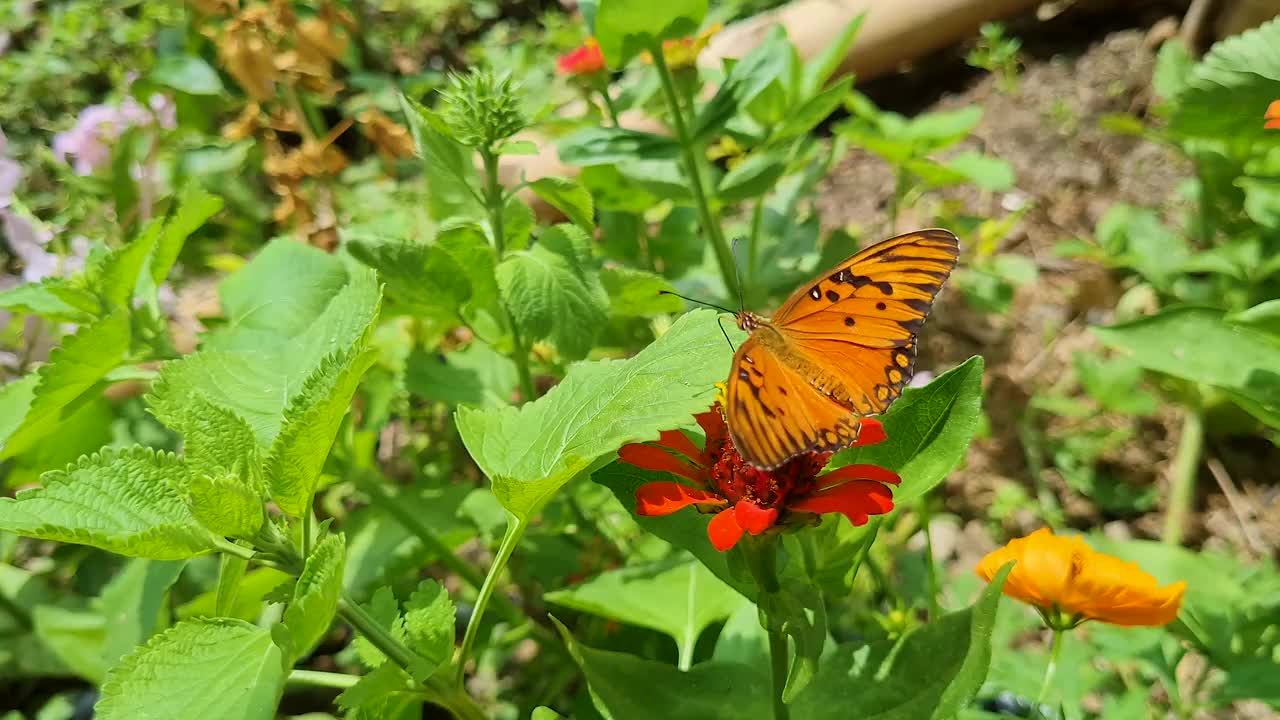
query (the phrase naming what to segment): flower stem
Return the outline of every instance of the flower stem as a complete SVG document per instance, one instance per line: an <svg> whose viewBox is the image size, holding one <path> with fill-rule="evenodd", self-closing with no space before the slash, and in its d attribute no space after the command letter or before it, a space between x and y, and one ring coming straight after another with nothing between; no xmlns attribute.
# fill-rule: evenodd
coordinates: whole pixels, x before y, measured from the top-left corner
<svg viewBox="0 0 1280 720"><path fill-rule="evenodd" d="M666 63L660 42L654 42L650 49L673 122L691 189L702 219L702 223L714 249L726 289L730 297L741 293L737 280L732 252L724 236L717 217L713 213L703 183L700 164L695 153L694 143L685 121L678 94L673 81L670 70Z"/></svg>
<svg viewBox="0 0 1280 720"><path fill-rule="evenodd" d="M596 89L602 98L613 128L620 128L620 118L614 102L609 92L609 84L607 79L602 79L598 84Z"/></svg>
<svg viewBox="0 0 1280 720"><path fill-rule="evenodd" d="M773 720L789 720L789 709L783 698L783 693L786 683L789 659L787 637L780 631L769 630L768 635L771 665Z"/></svg>
<svg viewBox="0 0 1280 720"><path fill-rule="evenodd" d="M484 613L496 587L498 579L527 528L527 520L509 517L507 528L496 555L480 588L471 617L468 623L463 640L456 657L456 686L461 687L464 679L467 659L475 643Z"/></svg>
<svg viewBox="0 0 1280 720"><path fill-rule="evenodd" d="M505 256L504 195L498 172L498 156L489 148L481 147L479 151L483 161L485 172L485 201L494 238L498 262ZM529 365L529 354L514 318L508 306L503 301L502 306L507 322L511 329L513 344L513 359L516 364L523 400L530 401L536 399L536 392Z"/></svg>
<svg viewBox="0 0 1280 720"><path fill-rule="evenodd" d="M1048 696L1050 688L1055 678L1064 638L1064 631L1060 629L1053 629L1050 657L1036 702L1036 713L1040 714L1041 709Z"/></svg>
<svg viewBox="0 0 1280 720"><path fill-rule="evenodd" d="M767 632L769 645L772 685L773 720L789 720L789 710L783 698L789 667L789 651L788 640L780 625L765 616L766 611L762 609L761 620ZM777 571L777 544L774 538L763 537L759 538L745 538L741 545L745 561L760 590L761 596L778 594L781 589Z"/></svg>
<svg viewBox="0 0 1280 720"><path fill-rule="evenodd" d="M1196 483L1204 440L1203 418L1198 408L1187 407L1173 466L1169 503L1166 513L1162 539L1165 544L1177 545L1181 543L1184 527L1194 500Z"/></svg>
<svg viewBox="0 0 1280 720"><path fill-rule="evenodd" d="M318 687L342 690L352 687L360 680L359 676L340 673L294 669L290 673L287 679L287 684L308 687Z"/></svg>
<svg viewBox="0 0 1280 720"><path fill-rule="evenodd" d="M927 495L921 498L919 509L925 542L925 553L929 616L929 622L935 622L940 616L940 608L938 603L939 587L931 533L931 511Z"/></svg>

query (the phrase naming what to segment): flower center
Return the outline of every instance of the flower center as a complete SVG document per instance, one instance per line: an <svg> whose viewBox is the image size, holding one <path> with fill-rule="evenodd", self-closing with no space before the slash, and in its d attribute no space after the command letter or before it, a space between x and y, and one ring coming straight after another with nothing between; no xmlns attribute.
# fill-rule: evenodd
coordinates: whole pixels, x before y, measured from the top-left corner
<svg viewBox="0 0 1280 720"><path fill-rule="evenodd" d="M721 441L709 439L707 450L712 460L709 471L714 487L732 504L744 499L762 508L785 508L789 501L803 498L816 490L816 475L825 465L830 454L805 453L772 470L760 470L750 465L739 455L730 438L726 437Z"/></svg>

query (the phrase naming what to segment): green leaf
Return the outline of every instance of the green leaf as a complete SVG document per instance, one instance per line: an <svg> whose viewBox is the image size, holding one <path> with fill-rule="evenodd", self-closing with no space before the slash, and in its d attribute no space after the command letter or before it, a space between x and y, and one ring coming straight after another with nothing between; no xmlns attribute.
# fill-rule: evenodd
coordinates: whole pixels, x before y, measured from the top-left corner
<svg viewBox="0 0 1280 720"><path fill-rule="evenodd" d="M1275 336L1280 336L1280 298L1263 302L1241 311L1229 314L1224 318L1231 323L1245 325Z"/></svg>
<svg viewBox="0 0 1280 720"><path fill-rule="evenodd" d="M596 335L607 320L608 299L590 260L590 238L574 226L561 224L548 229L533 248L509 254L497 267L497 280L503 299L520 329L530 339L549 339L566 359L581 359L592 349Z"/></svg>
<svg viewBox="0 0 1280 720"><path fill-rule="evenodd" d="M1269 103L1280 97L1280 19L1275 19L1253 29L1217 42L1193 69L1184 87L1174 100L1170 125L1171 131L1185 136L1211 138L1231 138L1234 143L1263 138L1265 133L1263 116Z"/></svg>
<svg viewBox="0 0 1280 720"><path fill-rule="evenodd" d="M786 170L786 158L780 152L768 151L752 154L741 163L725 174L716 190L716 194L724 203L736 203L760 197L770 191Z"/></svg>
<svg viewBox="0 0 1280 720"><path fill-rule="evenodd" d="M939 484L962 459L975 432L981 411L983 358L976 355L959 366L939 376L923 388L908 388L881 419L888 439L879 444L846 450L837 454L828 465L829 470L852 464L874 464L896 471L902 476L902 484L893 491L895 506L906 506Z"/></svg>
<svg viewBox="0 0 1280 720"><path fill-rule="evenodd" d="M0 498L0 529L29 537L88 545L126 556L166 560L185 559L214 550L213 537L197 521L187 507L181 491L188 481L186 468L175 456L140 447L119 450L105 449L61 471L50 471L42 477L43 487L20 492L14 499Z"/></svg>
<svg viewBox="0 0 1280 720"><path fill-rule="evenodd" d="M684 303L674 295L658 294L664 290L673 290L672 286L662 277L650 272L619 265L606 267L600 272L600 280L609 298L610 312L614 317L653 317L658 315L680 313Z"/></svg>
<svg viewBox="0 0 1280 720"><path fill-rule="evenodd" d="M1194 67L1194 59L1181 39L1174 37L1161 44L1157 57L1152 79L1152 85L1157 97L1167 102L1175 99L1186 86Z"/></svg>
<svg viewBox="0 0 1280 720"><path fill-rule="evenodd" d="M338 599L342 586L346 544L344 534L327 534L315 547L306 562L295 588L293 598L284 614L283 621L288 627L293 638L293 659L308 656L328 631L336 611Z"/></svg>
<svg viewBox="0 0 1280 720"><path fill-rule="evenodd" d="M757 602L763 615L771 628L781 632L791 638L794 652L782 694L783 700L789 704L810 685L819 669L819 663L827 638L827 622L825 606L820 592L816 587L799 585L776 593L760 593ZM767 552L775 552L770 547Z"/></svg>
<svg viewBox="0 0 1280 720"><path fill-rule="evenodd" d="M578 643L563 625L553 617L570 653L585 674L595 706L613 720L651 720L657 716L668 720L736 720L771 717L770 681L766 667L753 667L737 663L713 661L698 664L687 671L625 653L595 649ZM845 697L838 706L842 706L849 700Z"/></svg>
<svg viewBox="0 0 1280 720"><path fill-rule="evenodd" d="M772 89L780 88L782 83L791 77L792 63L794 49L788 41L785 30L780 26L772 26L766 37L732 67L714 96L699 112L693 123L693 136L696 141L707 141L736 115L740 109L747 108Z"/></svg>
<svg viewBox="0 0 1280 720"><path fill-rule="evenodd" d="M530 189L547 203L564 213L569 220L585 232L590 233L594 231L593 202L591 193L578 182L565 178L548 176L541 178L530 183Z"/></svg>
<svg viewBox="0 0 1280 720"><path fill-rule="evenodd" d="M213 593L214 601L214 615L225 617L238 617L235 612L236 604L242 586L245 582L248 566L248 559L227 553L223 553L220 557L220 565L217 585ZM272 568L263 568L268 571Z"/></svg>
<svg viewBox="0 0 1280 720"><path fill-rule="evenodd" d="M910 119L903 129L903 138L913 143L921 150L932 150L947 147L967 137L982 119L983 111L981 107L970 106L953 110L929 112Z"/></svg>
<svg viewBox="0 0 1280 720"><path fill-rule="evenodd" d="M588 128L576 132L560 140L557 147L561 161L571 165L584 166L604 165L635 160L673 160L678 158L680 153L679 144L670 137L620 128Z"/></svg>
<svg viewBox="0 0 1280 720"><path fill-rule="evenodd" d="M447 663L453 653L456 630L455 608L445 589L434 580L428 579L422 581L405 604L404 621L406 633L413 651L426 660L428 666L433 670ZM430 673L422 675L422 670L415 669L415 675L420 682Z"/></svg>
<svg viewBox="0 0 1280 720"><path fill-rule="evenodd" d="M501 155L537 155L539 150L537 144L531 141L516 141L510 140L505 142L497 148L496 154Z"/></svg>
<svg viewBox="0 0 1280 720"><path fill-rule="evenodd" d="M280 649L273 644L270 631L239 620L213 618L186 621L153 638L108 673L95 709L96 717L102 720L168 720L172 718L197 716L205 720L271 720L275 716L285 677L285 667Z"/></svg>
<svg viewBox="0 0 1280 720"><path fill-rule="evenodd" d="M1128 358L1105 359L1089 353L1077 352L1072 357L1077 376L1083 389L1105 409L1123 414L1146 415L1154 413L1158 406L1155 396L1139 387L1143 374L1142 367Z"/></svg>
<svg viewBox="0 0 1280 720"><path fill-rule="evenodd" d="M403 669L392 663L384 663L360 678L357 683L340 694L335 700L339 706L348 710L370 705L382 701L393 694L413 692L418 685Z"/></svg>
<svg viewBox="0 0 1280 720"><path fill-rule="evenodd" d="M296 517L307 512L325 462L361 378L376 359L376 352L361 342L354 347L330 355L305 381L300 391L294 395L285 411L285 422L273 442L265 463L265 474L272 497L281 510Z"/></svg>
<svg viewBox="0 0 1280 720"><path fill-rule="evenodd" d="M1261 375L1274 374L1280 366L1280 346L1268 335L1246 326L1227 322L1222 311L1208 308L1181 307L1167 309L1157 314L1133 322L1107 327L1094 327L1093 332L1105 345L1128 353L1142 367L1194 382L1243 391L1250 390Z"/></svg>
<svg viewBox="0 0 1280 720"><path fill-rule="evenodd" d="M503 217L503 225L505 243L504 251L508 252L527 248L536 225L536 219L532 209L516 195L510 195L504 204Z"/></svg>
<svg viewBox="0 0 1280 720"><path fill-rule="evenodd" d="M185 561L167 562L139 559L128 561L123 570L103 589L97 605L105 621L105 634L102 652L105 667L115 666L119 659L150 638L157 628L157 623L168 616L167 597L169 590L178 579L186 565Z"/></svg>
<svg viewBox="0 0 1280 720"><path fill-rule="evenodd" d="M398 641L404 642L407 636L403 620L400 616L399 605L394 593L389 587L381 586L375 590L365 608L372 619ZM370 668L376 668L386 663L386 655L363 636L357 636L353 644L360 661Z"/></svg>
<svg viewBox="0 0 1280 720"><path fill-rule="evenodd" d="M202 58L196 55L182 55L169 55L158 57L147 77L153 83L193 95L219 95L223 90L223 86L216 70Z"/></svg>
<svg viewBox="0 0 1280 720"><path fill-rule="evenodd" d="M167 421L170 427L183 436L184 460L192 476L225 477L239 478L258 497L265 488L262 473L259 448L252 430L244 419L228 409L215 405L202 395L193 393L181 408L182 415L169 415Z"/></svg>
<svg viewBox="0 0 1280 720"><path fill-rule="evenodd" d="M163 230L163 224L158 220L153 220L144 227L135 239L123 246L112 250L98 263L89 267L85 273L88 285L99 297L103 313L121 313L123 308L129 307L140 275Z"/></svg>
<svg viewBox="0 0 1280 720"><path fill-rule="evenodd" d="M419 155L423 158L428 184L433 195L443 195L443 208L474 208L479 206L478 181L470 150L454 139L443 120L431 110L404 95L400 95L400 102Z"/></svg>
<svg viewBox="0 0 1280 720"><path fill-rule="evenodd" d="M499 502L518 518L525 519L536 513L559 487L606 459L625 443L656 439L662 430L694 426L693 414L710 407L714 393L713 384L722 380L728 371L729 353L712 312L698 309L680 318L661 338L628 360L583 363L572 366L562 382L540 399L517 408L479 410L460 408L455 415L458 429L471 456L490 479Z"/></svg>
<svg viewBox="0 0 1280 720"><path fill-rule="evenodd" d="M223 207L223 199L206 193L193 184L184 189L179 199L174 215L166 222L154 248L150 260L150 278L157 286L165 279L176 261L187 238Z"/></svg>
<svg viewBox="0 0 1280 720"><path fill-rule="evenodd" d="M516 366L509 358L497 352L481 341L474 341L463 349L441 354L429 354L416 349L406 360L405 385L412 395L453 405L465 404L494 407L508 405L518 382Z"/></svg>
<svg viewBox="0 0 1280 720"><path fill-rule="evenodd" d="M843 104L852 86L853 76L847 76L832 86L807 99L792 111L775 134L774 139L788 139L802 136L810 132L819 124L830 116ZM860 22L861 15L854 22Z"/></svg>
<svg viewBox="0 0 1280 720"><path fill-rule="evenodd" d="M130 345L130 328L128 311L123 309L81 328L50 353L49 361L37 371L39 379L32 392L30 406L23 415L23 420L4 442L0 457L12 457L29 449L38 441L56 431L61 423L95 392L105 376L122 363ZM6 398L14 403L13 410L17 410L19 401L25 394L25 385ZM7 425L16 415L8 415Z"/></svg>
<svg viewBox="0 0 1280 720"><path fill-rule="evenodd" d="M823 46L822 50L811 60L804 65L802 87L807 96L811 97L820 92L835 72L848 58L859 30L866 16L865 11L851 19L835 40Z"/></svg>
<svg viewBox="0 0 1280 720"><path fill-rule="evenodd" d="M82 324L91 322L101 309L98 298L87 290L70 284L64 278L48 277L39 282L22 284L0 293L0 308L10 312L36 315L51 321Z"/></svg>
<svg viewBox="0 0 1280 720"><path fill-rule="evenodd" d="M683 667L691 665L694 648L700 635L711 624L725 619L748 601L734 589L719 580L702 564L687 558L636 565L609 571L569 588L548 593L544 596L547 601L568 608L655 630L669 636L676 642Z"/></svg>
<svg viewBox="0 0 1280 720"><path fill-rule="evenodd" d="M641 52L649 49L656 42L691 35L697 31L707 12L708 0L667 0L658 4L641 0L600 0L595 17L595 34L604 58L611 68L621 68Z"/></svg>
<svg viewBox="0 0 1280 720"><path fill-rule="evenodd" d="M945 615L932 623L913 630L897 641L882 641L869 646L859 643L844 645L824 660L816 678L792 706L795 717L819 720L855 717L867 720L941 720L953 717L971 702L986 678L991 656L991 637L1003 585L1011 564L1002 569L971 608Z"/></svg>
<svg viewBox="0 0 1280 720"><path fill-rule="evenodd" d="M495 272L497 260L496 252L479 227L472 225L460 225L441 232L436 238L436 243L452 257L457 264L463 268L471 287L471 298L463 307L463 315L469 324L484 336L496 342L492 335L485 333L485 329L492 329L496 334L502 326L502 310L499 304L499 295Z"/></svg>
<svg viewBox="0 0 1280 720"><path fill-rule="evenodd" d="M187 501L191 512L197 521L215 535L243 539L252 539L260 529L264 520L263 496L236 475L217 475L195 474L189 480Z"/></svg>
<svg viewBox="0 0 1280 720"><path fill-rule="evenodd" d="M956 155L946 162L946 167L962 175L969 181L983 189L994 192L1004 192L1013 188L1015 180L1013 168L1009 163L1001 158L968 151Z"/></svg>
<svg viewBox="0 0 1280 720"><path fill-rule="evenodd" d="M471 296L472 290L467 271L443 248L411 241L368 238L350 239L346 245L352 256L377 271L386 286L387 295L395 301L416 308L420 312L441 309L451 313L456 312Z"/></svg>

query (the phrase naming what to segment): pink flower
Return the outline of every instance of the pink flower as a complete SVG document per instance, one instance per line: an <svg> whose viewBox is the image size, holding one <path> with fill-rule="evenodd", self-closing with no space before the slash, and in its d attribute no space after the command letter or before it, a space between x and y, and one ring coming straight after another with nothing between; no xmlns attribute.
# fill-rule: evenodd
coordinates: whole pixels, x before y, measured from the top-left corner
<svg viewBox="0 0 1280 720"><path fill-rule="evenodd" d="M78 175L89 175L108 164L111 158L111 146L128 128L155 126L165 129L171 129L176 126L176 109L169 98L157 94L150 98L148 108L131 97L127 98L118 106L102 104L88 106L81 111L75 126L64 132L55 135L52 145L55 155L65 161L68 156L75 156L74 168Z"/></svg>

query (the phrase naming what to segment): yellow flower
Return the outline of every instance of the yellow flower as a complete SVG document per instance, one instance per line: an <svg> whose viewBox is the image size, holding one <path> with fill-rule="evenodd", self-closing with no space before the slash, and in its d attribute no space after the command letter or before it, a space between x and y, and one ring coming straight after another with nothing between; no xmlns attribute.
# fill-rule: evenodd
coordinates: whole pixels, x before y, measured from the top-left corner
<svg viewBox="0 0 1280 720"><path fill-rule="evenodd" d="M1078 537L1057 537L1049 529L1041 529L1024 538L1015 539L984 557L975 570L985 580L990 581L1002 566L1011 560L1017 561L1005 583L1002 593L1038 608L1050 626L1060 630L1088 620L1095 620L1119 626L1164 626L1176 619L1187 583L1180 581L1161 588L1153 576L1143 571L1134 563L1094 551Z"/></svg>
<svg viewBox="0 0 1280 720"><path fill-rule="evenodd" d="M711 38L723 28L722 24L717 23L710 26L694 36L663 41L663 57L669 69L675 70L694 66L699 54L708 44ZM645 61L651 63L653 58L646 52L641 56Z"/></svg>

